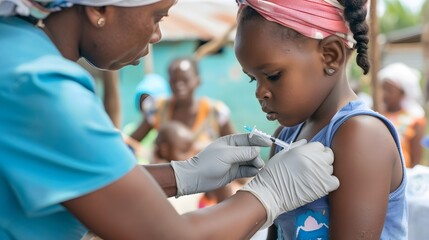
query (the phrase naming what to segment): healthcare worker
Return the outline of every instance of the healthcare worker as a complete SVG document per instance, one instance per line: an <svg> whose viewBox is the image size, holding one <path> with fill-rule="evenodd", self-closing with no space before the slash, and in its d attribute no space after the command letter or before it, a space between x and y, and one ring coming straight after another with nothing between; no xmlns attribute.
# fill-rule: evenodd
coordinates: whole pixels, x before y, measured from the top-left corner
<svg viewBox="0 0 429 240"><path fill-rule="evenodd" d="M105 239L241 239L251 237L263 224L268 225L282 212L289 211L323 196L339 186L338 179L332 175L332 151L318 143L304 144L278 154L256 175L263 164L258 153L258 146L268 146L267 142L257 138L249 138L246 134L226 136L217 140L193 158L168 164L143 167L137 165L134 157L109 119L95 93L93 79L75 61L82 57L100 69L116 70L130 64L137 65L141 57L148 53L148 44L159 42L161 34L158 24L176 1L171 0L0 0L0 110L0 239L79 239L89 230ZM250 191L240 191L229 199L213 207L179 216L168 202L166 196L179 196L216 189L239 177L255 176Z"/></svg>

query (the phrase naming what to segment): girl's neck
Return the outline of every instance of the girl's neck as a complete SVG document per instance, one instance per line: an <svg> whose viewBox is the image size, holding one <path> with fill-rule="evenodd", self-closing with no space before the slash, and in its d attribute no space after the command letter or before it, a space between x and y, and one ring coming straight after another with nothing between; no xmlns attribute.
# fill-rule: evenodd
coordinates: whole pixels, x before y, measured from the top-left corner
<svg viewBox="0 0 429 240"><path fill-rule="evenodd" d="M350 87L347 81L347 77L342 77L337 83L325 100L311 117L307 119L304 129L305 135L311 139L311 138L325 126L329 123L336 113L351 101L356 100L357 96Z"/></svg>

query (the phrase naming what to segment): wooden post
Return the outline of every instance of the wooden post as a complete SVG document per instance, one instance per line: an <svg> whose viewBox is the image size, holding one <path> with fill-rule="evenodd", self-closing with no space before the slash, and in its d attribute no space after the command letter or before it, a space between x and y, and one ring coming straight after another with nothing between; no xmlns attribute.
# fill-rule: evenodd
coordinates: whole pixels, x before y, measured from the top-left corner
<svg viewBox="0 0 429 240"><path fill-rule="evenodd" d="M377 79L377 74L380 68L381 56L381 46L378 41L378 36L379 32L377 10L377 0L370 0L370 26L369 37L370 41L369 46L369 56L371 64L370 74L371 80L372 93L373 101L373 108L375 111L379 111L381 106L381 93L379 85Z"/></svg>
<svg viewBox="0 0 429 240"><path fill-rule="evenodd" d="M144 74L152 73L154 72L153 55L153 49L152 44L150 44L148 45L149 53L143 58L144 60L144 70L143 68Z"/></svg>
<svg viewBox="0 0 429 240"><path fill-rule="evenodd" d="M193 56L197 62L198 61L200 60L204 57L213 53L217 51L225 45L229 40L229 36L231 33L236 27L236 23L235 23L229 27L226 32L225 32L220 36L215 38L201 46L196 50Z"/></svg>
<svg viewBox="0 0 429 240"><path fill-rule="evenodd" d="M423 69L424 99L425 99L424 106L424 107L427 113L428 112L429 94L429 22L427 22L424 26L421 37L421 42L423 50Z"/></svg>
<svg viewBox="0 0 429 240"><path fill-rule="evenodd" d="M102 71L104 91L103 101L104 105L106 111L113 123L116 128L121 129L121 103L119 85L119 75L118 71Z"/></svg>

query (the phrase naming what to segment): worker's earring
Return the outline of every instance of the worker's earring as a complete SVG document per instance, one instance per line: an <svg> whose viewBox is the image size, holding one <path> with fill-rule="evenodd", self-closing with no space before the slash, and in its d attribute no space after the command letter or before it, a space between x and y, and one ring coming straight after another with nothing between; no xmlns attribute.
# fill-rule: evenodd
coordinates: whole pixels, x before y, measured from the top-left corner
<svg viewBox="0 0 429 240"><path fill-rule="evenodd" d="M325 68L325 73L330 76L334 75L336 71L336 70L332 68L327 68L326 70Z"/></svg>
<svg viewBox="0 0 429 240"><path fill-rule="evenodd" d="M38 22L36 24L37 27L41 28L45 28L45 25L42 19L38 20Z"/></svg>
<svg viewBox="0 0 429 240"><path fill-rule="evenodd" d="M105 18L102 17L98 19L97 23L98 27L103 27L104 26L106 21Z"/></svg>

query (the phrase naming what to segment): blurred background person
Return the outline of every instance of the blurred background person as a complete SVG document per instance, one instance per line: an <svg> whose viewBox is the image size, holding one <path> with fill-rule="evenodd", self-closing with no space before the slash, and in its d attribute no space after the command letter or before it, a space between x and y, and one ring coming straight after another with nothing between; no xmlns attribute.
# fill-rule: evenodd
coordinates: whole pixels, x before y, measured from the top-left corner
<svg viewBox="0 0 429 240"><path fill-rule="evenodd" d="M381 113L393 122L398 132L407 169L411 168L420 163L422 159L423 149L421 142L425 133L426 123L425 112L420 103L422 99L422 92L419 84L420 78L420 73L416 70L402 63L393 63L380 70L378 74L378 78L381 83L383 100L383 106Z"/></svg>
<svg viewBox="0 0 429 240"><path fill-rule="evenodd" d="M206 97L197 98L194 93L201 82L197 63L193 58L181 57L173 60L170 64L168 69L169 79L169 84L171 92L171 97L164 98L160 98L155 101L145 103L142 109L143 113L143 121L131 135L132 138L137 141L142 141L152 129L159 129L164 125L172 121L177 121L182 123L192 131L194 138L194 147L197 152L201 150L214 140L220 137L234 133L232 125L230 121L230 110L223 102ZM213 205L225 199L233 194L232 186L228 185L220 189L207 193L200 199L200 208Z"/></svg>
<svg viewBox="0 0 429 240"><path fill-rule="evenodd" d="M158 129L164 124L170 121L175 120L181 122L191 129L199 143L196 149L202 149L213 140L219 137L233 133L235 133L229 119L230 115L230 110L223 102L206 97L196 98L195 92L201 81L196 61L191 58L177 58L171 62L168 70L169 76L169 85L172 93L171 97L160 99L154 102L143 111L143 121L131 135L135 140L140 141L145 138L148 132L153 128Z"/></svg>
<svg viewBox="0 0 429 240"><path fill-rule="evenodd" d="M153 113L156 100L162 98L167 98L171 93L167 80L160 75L155 73L149 73L144 75L143 79L137 84L135 91L134 104L136 109L142 114L144 119L152 122ZM155 138L157 137L158 131L154 129L149 130L144 139L138 141L133 138L128 136L130 134L134 131L139 123L137 122L131 122L124 127L124 133L127 134L124 138L126 139L126 143L132 148L140 164L147 164L151 161Z"/></svg>
<svg viewBox="0 0 429 240"><path fill-rule="evenodd" d="M144 74L144 77L141 82L137 85L136 89L135 98L135 107L143 113L145 113L150 110L146 108L151 105L147 103L158 98L165 98L171 95L168 83L163 77L158 74L154 73Z"/></svg>
<svg viewBox="0 0 429 240"><path fill-rule="evenodd" d="M170 121L162 126L159 130L157 136L155 140L155 145L152 159L151 160L151 164L161 163L165 163L176 160L184 160L190 158L196 154L193 144L194 144L194 140L192 131L182 123L177 121Z"/></svg>

